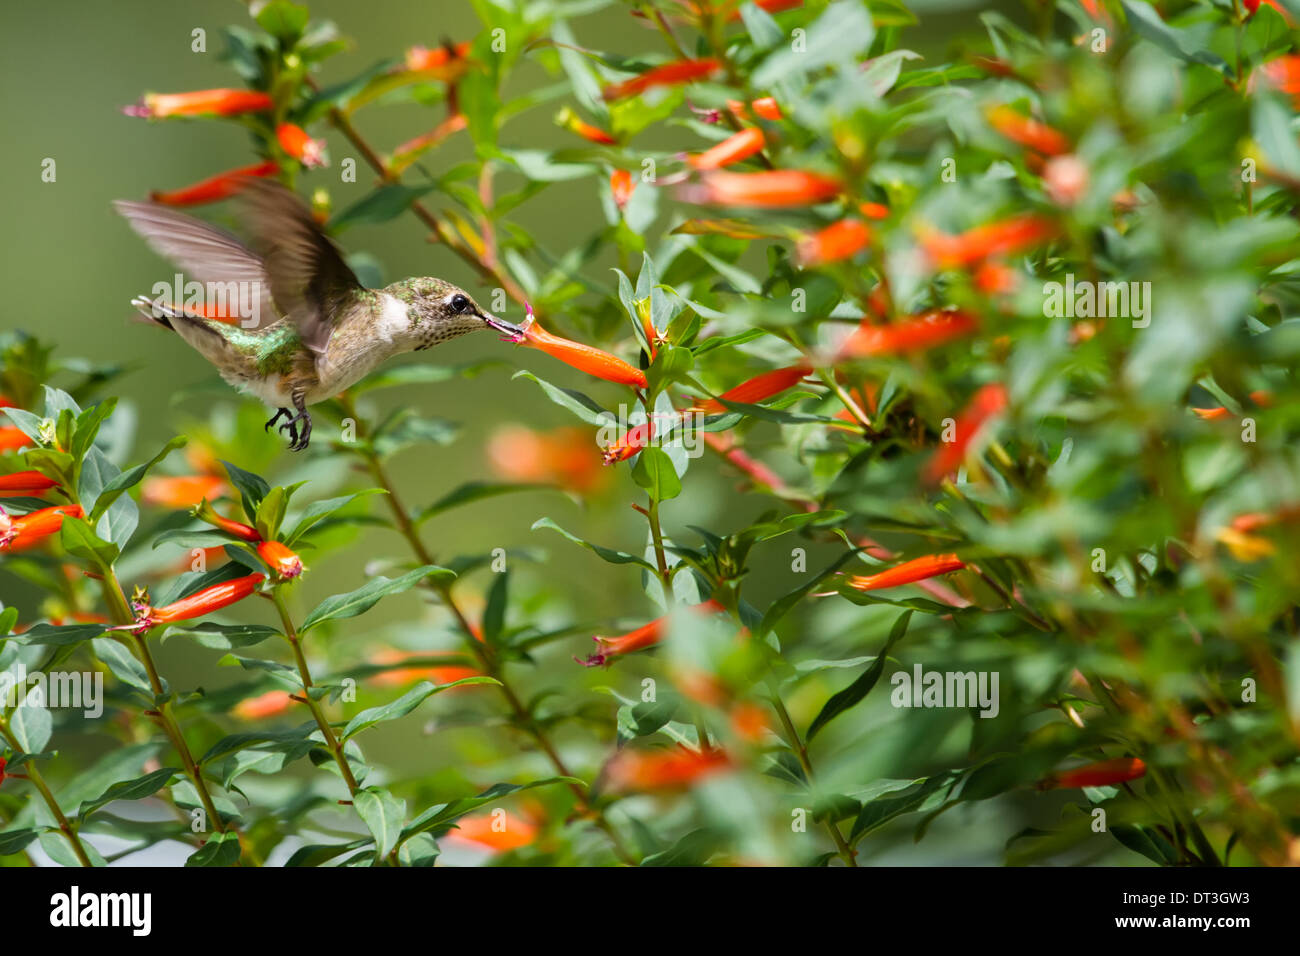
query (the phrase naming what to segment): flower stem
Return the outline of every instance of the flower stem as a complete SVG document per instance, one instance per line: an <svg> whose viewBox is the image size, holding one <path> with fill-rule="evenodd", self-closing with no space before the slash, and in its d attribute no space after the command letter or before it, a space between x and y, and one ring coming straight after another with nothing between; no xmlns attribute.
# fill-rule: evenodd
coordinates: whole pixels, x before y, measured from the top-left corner
<svg viewBox="0 0 1300 956"><path fill-rule="evenodd" d="M304 690L304 699L325 740L327 747L333 756L351 796L355 799L359 786L347 760L343 748L318 702L310 692L314 685L302 647L301 640L278 587L272 587L270 597L281 620L284 637L291 648Z"/></svg>
<svg viewBox="0 0 1300 956"><path fill-rule="evenodd" d="M513 714L515 723L528 733L559 775L569 777L573 775L547 735L506 678L503 664L485 643L478 639L470 622L452 595L450 584L433 582L427 579L421 584L436 593L453 616L468 648L478 661L484 673L497 681L499 690ZM398 529L422 566L434 564L433 556L424 544L379 456L369 449L357 451L364 459L375 482L387 492L386 498ZM616 854L623 862L634 865L636 861L602 811L590 804L586 786L574 783L569 786L581 806L593 812L595 825L609 837ZM365 436L351 396L340 396L340 402L347 416L358 422L358 439Z"/></svg>
<svg viewBox="0 0 1300 956"><path fill-rule="evenodd" d="M26 777L38 791L46 805L57 822L61 831L69 842L74 853L83 867L92 867L93 865L77 832L72 826L58 804L35 762L29 762L26 766ZM0 717L0 737L4 738L12 750L21 754L24 750L11 732L7 719Z"/></svg>

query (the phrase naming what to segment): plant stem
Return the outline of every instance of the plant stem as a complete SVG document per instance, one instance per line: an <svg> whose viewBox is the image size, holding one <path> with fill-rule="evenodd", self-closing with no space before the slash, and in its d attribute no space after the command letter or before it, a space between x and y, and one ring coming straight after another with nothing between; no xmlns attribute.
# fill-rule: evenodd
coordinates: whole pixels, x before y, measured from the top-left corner
<svg viewBox="0 0 1300 956"><path fill-rule="evenodd" d="M181 759L187 774L190 778L214 830L218 833L225 833L226 829L191 751L172 712L169 700L163 700L153 713ZM134 619L114 568L107 567L103 575L103 587L105 598L113 617L118 624L130 624ZM166 692L155 662L149 649L145 635L138 635L130 644L146 671L155 696L161 699Z"/></svg>
<svg viewBox="0 0 1300 956"><path fill-rule="evenodd" d="M270 596L282 623L283 635L291 648L304 689L304 699L336 763L352 797L356 796L359 786L347 760L343 748L318 702L309 691L314 685L302 647L299 635L278 587L272 587Z"/></svg>
<svg viewBox="0 0 1300 956"><path fill-rule="evenodd" d="M503 663L475 633L472 625L452 595L450 584L433 583L427 579L420 583L438 595L456 621L463 639L486 675L496 680L517 724L528 733L559 775L569 777L573 775L547 735L506 678ZM430 565L435 563L432 555L424 544L391 479L379 458L371 449L358 451L364 459L375 482L387 492L386 497L398 529L421 564ZM634 865L636 861L601 810L590 805L587 787L573 782L570 787L580 805L595 814L594 823L607 835L621 861ZM340 402L346 414L358 422L358 439L365 436L351 396L340 396Z"/></svg>
<svg viewBox="0 0 1300 956"><path fill-rule="evenodd" d="M814 772L806 746L799 734L780 696L775 680L770 675L767 679L772 703L791 745L808 780L810 791L814 781ZM833 841L841 858L847 867L857 868L856 852L850 847L833 819L828 818L825 822L825 826Z"/></svg>
<svg viewBox="0 0 1300 956"><path fill-rule="evenodd" d="M65 836L82 867L94 867L84 847L78 834L72 826L58 804L35 762L30 762L25 765L27 778L37 790ZM11 732L7 719L0 717L0 734L15 752L22 753L24 749Z"/></svg>

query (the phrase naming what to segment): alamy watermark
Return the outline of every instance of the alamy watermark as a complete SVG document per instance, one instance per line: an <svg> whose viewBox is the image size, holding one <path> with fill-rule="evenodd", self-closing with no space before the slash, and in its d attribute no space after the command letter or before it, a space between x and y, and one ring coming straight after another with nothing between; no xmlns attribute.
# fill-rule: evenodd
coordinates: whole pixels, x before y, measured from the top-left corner
<svg viewBox="0 0 1300 956"><path fill-rule="evenodd" d="M1147 281L1104 281L1076 280L1072 273L1066 275L1064 283L1057 281L1046 281L1043 286L1045 316L1052 318L1130 318L1134 328L1145 328L1150 324L1152 305L1151 283Z"/></svg>
<svg viewBox="0 0 1300 956"><path fill-rule="evenodd" d="M891 704L898 708L953 708L962 709L979 707L981 718L995 718L1000 711L999 671L973 671L961 672L925 671L918 662L910 672L903 670L895 672L890 678L894 687L890 697Z"/></svg>
<svg viewBox="0 0 1300 956"><path fill-rule="evenodd" d="M19 661L14 668L0 673L0 704L8 708L19 707L38 707L56 709L80 709L87 719L96 719L103 714L103 673L99 671L69 672L35 672L29 675L24 664Z"/></svg>

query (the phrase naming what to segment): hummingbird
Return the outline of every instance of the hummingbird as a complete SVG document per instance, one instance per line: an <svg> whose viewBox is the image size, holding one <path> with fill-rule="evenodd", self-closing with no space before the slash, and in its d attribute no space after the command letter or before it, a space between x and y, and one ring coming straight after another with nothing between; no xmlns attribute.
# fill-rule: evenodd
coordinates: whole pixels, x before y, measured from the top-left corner
<svg viewBox="0 0 1300 956"><path fill-rule="evenodd" d="M151 321L176 333L214 365L225 382L277 409L264 427L288 431L290 451L308 448L312 426L307 406L339 394L392 356L430 347L471 332L490 328L516 338L523 330L483 310L466 291L441 278L411 277L378 289L366 289L296 194L277 182L249 178L239 191L251 240L248 245L233 234L157 203L120 200L113 205L150 247L211 290L218 283L233 301L251 306L248 316L213 318L157 295L135 297L131 303Z"/></svg>

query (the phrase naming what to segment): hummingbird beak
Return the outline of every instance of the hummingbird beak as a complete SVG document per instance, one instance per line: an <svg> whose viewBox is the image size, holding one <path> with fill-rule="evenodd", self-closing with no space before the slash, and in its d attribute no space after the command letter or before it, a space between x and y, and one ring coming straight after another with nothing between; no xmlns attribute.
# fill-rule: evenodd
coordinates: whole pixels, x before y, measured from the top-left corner
<svg viewBox="0 0 1300 956"><path fill-rule="evenodd" d="M489 327L517 341L523 337L525 330L521 327L505 321L489 313L481 313L480 316Z"/></svg>

